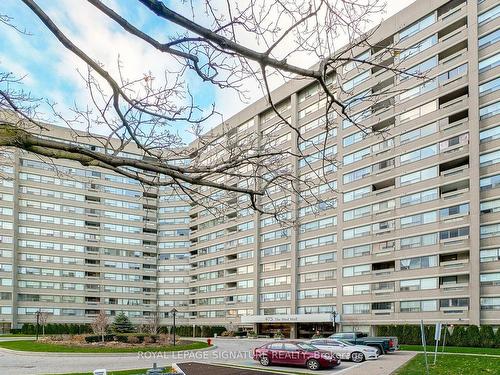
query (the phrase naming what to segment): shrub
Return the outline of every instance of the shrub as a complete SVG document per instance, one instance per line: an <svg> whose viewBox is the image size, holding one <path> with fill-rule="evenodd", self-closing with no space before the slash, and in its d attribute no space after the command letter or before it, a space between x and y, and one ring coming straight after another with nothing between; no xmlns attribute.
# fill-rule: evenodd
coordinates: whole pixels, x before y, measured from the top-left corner
<svg viewBox="0 0 500 375"><path fill-rule="evenodd" d="M466 346L466 331L464 327L465 326L454 326L452 333L450 337L449 344L451 346Z"/></svg>
<svg viewBox="0 0 500 375"><path fill-rule="evenodd" d="M495 336L492 326L482 325L479 330L479 334L481 341L481 346L487 348L494 347L495 341Z"/></svg>
<svg viewBox="0 0 500 375"><path fill-rule="evenodd" d="M72 341L79 343L85 343L86 341L86 336L84 335L73 335L71 338Z"/></svg>
<svg viewBox="0 0 500 375"><path fill-rule="evenodd" d="M129 336L125 335L112 335L113 337L113 341L121 342L126 343L128 342Z"/></svg>
<svg viewBox="0 0 500 375"><path fill-rule="evenodd" d="M480 347L481 345L481 339L479 329L476 325L472 325L467 328L466 333L466 345L472 347Z"/></svg>
<svg viewBox="0 0 500 375"><path fill-rule="evenodd" d="M136 336L128 336L128 338L127 342L131 344L136 344L140 343L140 339Z"/></svg>
<svg viewBox="0 0 500 375"><path fill-rule="evenodd" d="M145 336L143 341L146 345L147 344L155 343L157 339L157 337L153 335L154 336Z"/></svg>
<svg viewBox="0 0 500 375"><path fill-rule="evenodd" d="M225 331L221 333L221 336L226 337L233 337L235 336L235 332L233 331Z"/></svg>
<svg viewBox="0 0 500 375"><path fill-rule="evenodd" d="M85 341L88 343L101 342L101 336L99 335L89 335L85 337ZM106 342L113 341L115 336L113 335L104 335L104 341Z"/></svg>
<svg viewBox="0 0 500 375"><path fill-rule="evenodd" d="M494 341L494 346L498 348L500 348L500 327L498 327L495 334Z"/></svg>

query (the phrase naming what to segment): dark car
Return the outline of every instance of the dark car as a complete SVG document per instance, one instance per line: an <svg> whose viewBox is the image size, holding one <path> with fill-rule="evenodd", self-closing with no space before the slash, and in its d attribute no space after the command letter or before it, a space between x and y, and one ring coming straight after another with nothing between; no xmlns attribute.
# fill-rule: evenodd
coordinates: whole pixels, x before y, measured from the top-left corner
<svg viewBox="0 0 500 375"><path fill-rule="evenodd" d="M342 333L333 334L328 338L332 339L343 340L355 345L365 345L373 347L377 349L377 354L381 355L399 350L398 337L369 337L365 334L361 332L344 332Z"/></svg>
<svg viewBox="0 0 500 375"><path fill-rule="evenodd" d="M331 368L340 365L340 359L334 355L327 351L323 351L307 343L301 342L288 342L274 342L266 344L258 348L254 349L253 358L258 361L264 366L272 365L282 365L305 366L311 370L317 370L321 368Z"/></svg>

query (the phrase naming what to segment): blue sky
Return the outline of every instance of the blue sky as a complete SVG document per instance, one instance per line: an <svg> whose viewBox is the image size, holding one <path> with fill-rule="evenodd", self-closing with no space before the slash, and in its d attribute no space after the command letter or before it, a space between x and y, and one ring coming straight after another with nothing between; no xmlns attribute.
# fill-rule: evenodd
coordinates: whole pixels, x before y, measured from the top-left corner
<svg viewBox="0 0 500 375"><path fill-rule="evenodd" d="M24 77L23 88L37 97L46 98L58 104L58 109L63 112L76 103L83 105L89 102L88 92L78 72L86 72L85 65L63 48L55 38L26 6L18 0L1 0L0 5L0 14L6 14L13 18L13 22L18 28L26 30L30 35L24 35L0 23L0 71L13 73L19 77ZM99 15L95 8L83 0L38 0L39 4L70 37L86 52L104 64L105 68L115 73L118 57L123 61L125 73L132 78L136 78L151 71L156 76L162 76L163 71L170 68L172 64L168 57L158 52L128 35L104 17ZM222 91L198 79L192 72L185 77L198 105L208 108L213 102L226 119L249 103L242 103L231 90ZM132 0L104 1L116 9L135 25L159 38L176 30L174 26L157 18L138 2L131 6ZM387 16L409 4L413 0L388 0ZM256 85L248 85L250 101L254 101L261 96L261 92ZM176 1L171 4L180 12L189 11L189 7L181 2Z"/></svg>

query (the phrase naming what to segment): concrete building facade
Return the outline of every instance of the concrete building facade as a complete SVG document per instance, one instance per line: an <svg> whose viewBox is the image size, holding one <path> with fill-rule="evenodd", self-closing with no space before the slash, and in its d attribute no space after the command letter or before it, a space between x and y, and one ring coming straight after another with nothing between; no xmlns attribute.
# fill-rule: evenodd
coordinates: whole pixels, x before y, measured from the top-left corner
<svg viewBox="0 0 500 375"><path fill-rule="evenodd" d="M101 308L112 314L122 310L138 322L159 312L164 324L171 322L170 309L178 309L179 324L220 325L272 334L278 330L292 337L308 336L313 331L332 332L334 316L338 329L369 331L374 325L441 321L451 324L500 325L500 77L500 6L495 0L420 0L382 23L373 36L371 48L359 47L354 56L373 59L387 47L395 45L400 52L386 58L385 66L397 65L400 73L364 64L343 66L343 86L349 88L353 97L380 94L378 102L353 101L348 109L365 127L383 132L367 136L350 122L333 117L336 128L331 130L327 146L340 162L328 171L328 179L337 189L318 187L323 207L308 207L298 194L277 194L272 198L288 201L291 216L298 219L293 227L285 227L271 219L249 211L230 212L216 221L205 210L163 187L145 190L137 182L103 171L57 160L59 173L35 156L17 150L5 152L0 190L0 319L5 329L31 321L39 307L55 315L59 322L90 322ZM303 150L324 139L324 100L315 84L292 81L273 92L282 116L289 119L307 142L298 142L289 127L283 127L264 99L256 102L228 121L233 130L227 137L272 131L283 140L282 147ZM293 161L297 175L308 173L301 160ZM426 81L413 77L411 73L425 73Z"/></svg>

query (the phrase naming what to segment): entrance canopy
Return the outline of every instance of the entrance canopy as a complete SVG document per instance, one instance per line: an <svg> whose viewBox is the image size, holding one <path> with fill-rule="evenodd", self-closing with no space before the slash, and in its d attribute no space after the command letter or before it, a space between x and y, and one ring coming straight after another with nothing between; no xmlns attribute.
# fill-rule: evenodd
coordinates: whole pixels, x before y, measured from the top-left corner
<svg viewBox="0 0 500 375"><path fill-rule="evenodd" d="M318 314L301 314L279 315L257 315L241 316L241 323L312 323L329 322L333 323L333 315L329 313L322 313ZM337 324L340 320L340 317L341 316L337 315L336 320Z"/></svg>

